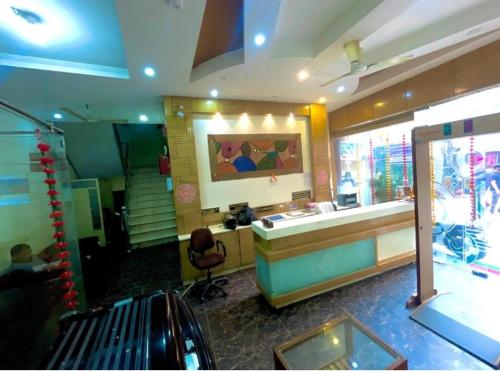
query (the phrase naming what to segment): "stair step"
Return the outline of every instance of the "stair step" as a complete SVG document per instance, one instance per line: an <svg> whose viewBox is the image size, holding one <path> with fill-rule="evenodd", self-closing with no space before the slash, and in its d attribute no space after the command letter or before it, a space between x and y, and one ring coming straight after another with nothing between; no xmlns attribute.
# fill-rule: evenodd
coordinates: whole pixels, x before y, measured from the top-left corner
<svg viewBox="0 0 500 371"><path fill-rule="evenodd" d="M172 192L166 192L162 193L150 194L139 195L135 196L130 196L129 194L128 200L129 204L132 203L136 202L149 201L153 201L158 200L156 201L165 200L170 200L172 203L173 197Z"/></svg>
<svg viewBox="0 0 500 371"><path fill-rule="evenodd" d="M173 200L171 199L161 199L160 200L156 200L134 201L129 201L128 204L128 208L131 212L132 211L139 209L151 208L160 207L173 206Z"/></svg>
<svg viewBox="0 0 500 371"><path fill-rule="evenodd" d="M176 228L176 220L174 219L172 220L166 221L162 221L130 226L129 229L129 234L130 236L138 234L156 231L161 230L168 228Z"/></svg>
<svg viewBox="0 0 500 371"><path fill-rule="evenodd" d="M175 216L175 206L172 204L169 204L165 205L156 205L153 207L148 207L131 209L129 206L129 218L133 218L145 216L150 216L158 214L167 213L173 212Z"/></svg>
<svg viewBox="0 0 500 371"><path fill-rule="evenodd" d="M163 189L168 190L165 182L160 182L162 183L147 183L131 184L129 183L127 187L127 191L134 191L132 192L138 191L142 191L159 189Z"/></svg>
<svg viewBox="0 0 500 371"><path fill-rule="evenodd" d="M158 184L152 183L153 184L148 183L137 185L129 185L127 188L127 192L130 194L138 195L142 194L157 193L167 192L168 190L165 182L160 183L162 184Z"/></svg>
<svg viewBox="0 0 500 371"><path fill-rule="evenodd" d="M137 234L130 236L130 243L133 244L170 237L177 237L177 229L175 228L169 228L165 229Z"/></svg>
<svg viewBox="0 0 500 371"><path fill-rule="evenodd" d="M158 173L158 167L148 166L144 167L130 167L129 169L129 173L135 173L154 172Z"/></svg>
<svg viewBox="0 0 500 371"><path fill-rule="evenodd" d="M144 248L154 246L162 245L173 242L177 242L179 240L178 239L177 235L173 236L159 239L152 240L136 243L131 244L131 248L133 249Z"/></svg>
<svg viewBox="0 0 500 371"><path fill-rule="evenodd" d="M132 185L137 186L135 185L154 184L165 184L166 182L166 177L164 176L155 176L135 177L133 176L128 178L128 186Z"/></svg>
<svg viewBox="0 0 500 371"><path fill-rule="evenodd" d="M158 195L159 198L169 193L169 191L165 188L167 187L153 187L155 188L134 189L127 189L127 194L129 198L130 199L134 199L135 197L147 195Z"/></svg>
<svg viewBox="0 0 500 371"><path fill-rule="evenodd" d="M159 222L164 222L173 220L176 221L176 215L174 211L170 211L172 212L167 212L159 213L151 215L137 216L129 216L128 221L129 226L133 226L152 223Z"/></svg>

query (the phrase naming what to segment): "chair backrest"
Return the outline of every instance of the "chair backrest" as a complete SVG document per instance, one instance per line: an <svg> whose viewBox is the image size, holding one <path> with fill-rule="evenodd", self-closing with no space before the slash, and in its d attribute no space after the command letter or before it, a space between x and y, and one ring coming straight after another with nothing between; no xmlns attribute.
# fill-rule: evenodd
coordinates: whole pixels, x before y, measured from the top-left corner
<svg viewBox="0 0 500 371"><path fill-rule="evenodd" d="M211 249L215 244L212 233L209 228L200 228L192 231L191 235L190 246L193 251L197 253L203 254L207 250Z"/></svg>

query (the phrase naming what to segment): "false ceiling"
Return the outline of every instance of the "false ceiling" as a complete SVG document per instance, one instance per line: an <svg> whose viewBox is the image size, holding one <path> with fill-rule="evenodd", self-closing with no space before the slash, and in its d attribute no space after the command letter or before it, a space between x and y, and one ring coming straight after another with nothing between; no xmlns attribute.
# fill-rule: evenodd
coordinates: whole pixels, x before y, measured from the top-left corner
<svg viewBox="0 0 500 371"><path fill-rule="evenodd" d="M137 123L139 114L146 114L152 123L163 122L161 96L176 95L207 97L212 89L218 89L219 98L298 102L317 102L320 97L324 97L329 110L344 105L500 38L500 7L497 0L455 0L451 1L415 0L239 0L232 11L227 6L217 12L217 4L226 4L226 0L147 0L64 0L2 0L1 5L14 4L6 10L10 17L17 17L16 21L26 21L13 13L12 6L35 12L42 3L60 7L61 13L46 13L45 17L58 20L75 28L59 28L60 40L42 45L21 40L19 34L0 27L0 98L45 120L53 120L53 113L65 107L97 121L122 119ZM80 67L102 66L122 72L121 76L100 75L83 70L62 72L6 62L5 55L73 63ZM351 40L358 40L363 51L362 60L367 65L384 61L359 76L348 76L321 88L327 81L342 77L351 67L342 45ZM157 71L154 79L144 76L143 68L150 65ZM265 35L266 41L261 47L254 44L254 36L259 33ZM297 72L306 69L310 78L298 82ZM80 121L63 113L62 121ZM341 86L346 88L341 94L336 90ZM173 3L183 4L180 10Z"/></svg>

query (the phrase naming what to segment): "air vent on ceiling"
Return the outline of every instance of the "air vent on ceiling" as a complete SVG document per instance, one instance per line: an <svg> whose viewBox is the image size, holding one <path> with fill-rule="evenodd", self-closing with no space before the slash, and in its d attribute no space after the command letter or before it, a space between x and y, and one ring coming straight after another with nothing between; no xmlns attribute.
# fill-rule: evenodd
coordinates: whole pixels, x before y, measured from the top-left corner
<svg viewBox="0 0 500 371"><path fill-rule="evenodd" d="M306 190L302 191L292 192L292 200L305 199L311 198L311 190Z"/></svg>

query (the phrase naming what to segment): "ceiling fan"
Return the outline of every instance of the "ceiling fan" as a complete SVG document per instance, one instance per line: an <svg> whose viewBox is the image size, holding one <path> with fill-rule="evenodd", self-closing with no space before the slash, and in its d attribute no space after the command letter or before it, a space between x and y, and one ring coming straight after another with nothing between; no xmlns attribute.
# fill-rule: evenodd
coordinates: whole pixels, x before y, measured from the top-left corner
<svg viewBox="0 0 500 371"><path fill-rule="evenodd" d="M328 81L322 84L321 87L327 86L339 80L348 76L360 76L383 69L395 64L403 63L412 58L411 55L368 64L364 63L362 58L363 56L363 50L359 44L359 40L353 40L344 44L343 46L347 57L350 62L350 71L344 75Z"/></svg>
<svg viewBox="0 0 500 371"><path fill-rule="evenodd" d="M75 117L84 122L89 123L128 123L128 119L106 119L99 117L94 117L90 108L89 104L85 104L86 113L87 114L83 115L69 108L65 107L60 107L61 111L63 111L69 115Z"/></svg>

